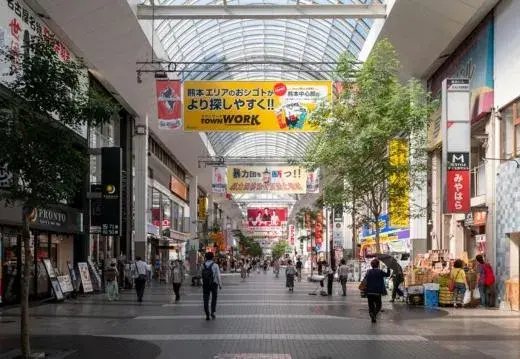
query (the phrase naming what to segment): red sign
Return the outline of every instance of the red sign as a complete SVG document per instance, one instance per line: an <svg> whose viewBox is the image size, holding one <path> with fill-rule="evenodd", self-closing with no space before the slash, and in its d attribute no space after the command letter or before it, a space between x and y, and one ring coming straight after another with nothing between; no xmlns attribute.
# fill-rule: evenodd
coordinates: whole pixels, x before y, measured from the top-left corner
<svg viewBox="0 0 520 359"><path fill-rule="evenodd" d="M322 247L323 237L323 215L321 210L316 213L315 235L315 245L320 247L321 248Z"/></svg>
<svg viewBox="0 0 520 359"><path fill-rule="evenodd" d="M283 96L286 94L287 90L287 86L283 83L277 83L274 87L274 93L278 96Z"/></svg>
<svg viewBox="0 0 520 359"><path fill-rule="evenodd" d="M156 80L157 104L158 125L160 129L176 130L182 128L182 117L181 83L177 80Z"/></svg>
<svg viewBox="0 0 520 359"><path fill-rule="evenodd" d="M446 186L447 198L447 213L467 213L471 210L470 199L470 171L466 170L449 170L447 173L447 182Z"/></svg>
<svg viewBox="0 0 520 359"><path fill-rule="evenodd" d="M253 227L278 227L282 226L282 223L287 221L287 207L268 207L263 208L247 208L247 216L248 226Z"/></svg>
<svg viewBox="0 0 520 359"><path fill-rule="evenodd" d="M290 245L294 245L295 243L295 237L296 235L295 230L295 226L293 225L289 225L288 228L289 233L289 237Z"/></svg>

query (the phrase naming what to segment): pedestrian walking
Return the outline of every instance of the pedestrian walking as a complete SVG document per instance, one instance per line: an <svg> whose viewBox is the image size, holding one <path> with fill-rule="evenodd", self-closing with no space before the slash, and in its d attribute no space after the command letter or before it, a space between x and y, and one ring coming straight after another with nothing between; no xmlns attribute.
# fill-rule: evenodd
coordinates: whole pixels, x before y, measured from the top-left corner
<svg viewBox="0 0 520 359"><path fill-rule="evenodd" d="M247 265L245 262L240 262L240 270L242 281L245 281L248 272Z"/></svg>
<svg viewBox="0 0 520 359"><path fill-rule="evenodd" d="M279 259L276 259L273 264L274 271L276 279L277 278L279 278L280 264L280 263Z"/></svg>
<svg viewBox="0 0 520 359"><path fill-rule="evenodd" d="M393 286L392 291L392 298L389 302L395 302L397 296L401 297L400 298L404 297L404 293L403 292L399 287L402 282L404 282L404 275L401 269L396 271L393 271L391 279L392 279Z"/></svg>
<svg viewBox="0 0 520 359"><path fill-rule="evenodd" d="M450 279L454 284L454 291L453 289L454 294L453 298L454 300L454 307L457 308L457 307L462 308L467 285L466 274L463 268L463 262L461 259L457 259L454 263L454 267L450 274Z"/></svg>
<svg viewBox="0 0 520 359"><path fill-rule="evenodd" d="M246 259L246 265L245 263L246 267L247 277L251 276L250 275L250 273L252 265L250 263L249 259Z"/></svg>
<svg viewBox="0 0 520 359"><path fill-rule="evenodd" d="M294 281L296 273L296 270L292 263L292 260L288 260L286 268L286 287L289 288L289 292L293 292L294 290Z"/></svg>
<svg viewBox="0 0 520 359"><path fill-rule="evenodd" d="M117 281L119 273L116 267L116 263L112 262L108 268L105 271L106 293L108 301L118 300L119 296L118 281Z"/></svg>
<svg viewBox="0 0 520 359"><path fill-rule="evenodd" d="M219 289L222 289L222 284L220 270L218 265L213 261L214 255L211 251L205 254L205 261L202 266L203 295L204 309L206 316L206 320L210 320L210 314L212 319L216 319L215 311L216 313L216 308L218 292ZM211 294L211 313L209 307L209 300Z"/></svg>
<svg viewBox="0 0 520 359"><path fill-rule="evenodd" d="M303 264L300 257L298 257L297 260L296 264L296 268L298 280L298 282L301 282L302 278L302 274Z"/></svg>
<svg viewBox="0 0 520 359"><path fill-rule="evenodd" d="M479 290L481 306L484 307L489 307L493 306L495 301L493 297L494 291L495 277L492 268L490 264L484 261L484 257L481 255L476 256L477 264L477 281Z"/></svg>
<svg viewBox="0 0 520 359"><path fill-rule="evenodd" d="M134 275L135 285L138 302L142 302L143 297L146 284L147 274L147 264L143 261L142 261L141 257L137 256L134 265Z"/></svg>
<svg viewBox="0 0 520 359"><path fill-rule="evenodd" d="M342 291L342 296L346 296L347 294L346 284L348 279L349 269L349 268L346 263L346 259L341 259L340 264L338 268L338 279L341 285Z"/></svg>
<svg viewBox="0 0 520 359"><path fill-rule="evenodd" d="M372 323L376 323L377 319L377 316L381 310L382 306L382 296L387 294L385 285L384 278L390 276L390 271L384 271L379 269L380 263L378 259L374 259L371 263L371 268L373 269L368 270L362 283L364 284L367 298L368 301L369 313Z"/></svg>
<svg viewBox="0 0 520 359"><path fill-rule="evenodd" d="M181 260L176 260L178 261L173 261L171 268L170 275L173 287L173 291L175 296L175 300L177 303L180 299L180 290L181 286L184 281L185 277L185 269L184 265Z"/></svg>

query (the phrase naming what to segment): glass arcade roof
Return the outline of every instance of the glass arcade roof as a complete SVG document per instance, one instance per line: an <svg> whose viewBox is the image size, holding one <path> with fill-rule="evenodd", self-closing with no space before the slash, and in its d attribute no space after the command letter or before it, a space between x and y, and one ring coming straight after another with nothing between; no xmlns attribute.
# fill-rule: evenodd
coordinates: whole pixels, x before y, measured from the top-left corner
<svg viewBox="0 0 520 359"><path fill-rule="evenodd" d="M182 80L266 80L270 79L299 80L330 79L334 64L342 53L346 51L357 57L363 46L372 24L371 19L315 19L295 20L279 19L259 20L251 19L229 20L210 19L194 20L155 20L156 32L171 61L178 62L189 62L180 75ZM294 158L301 157L313 135L309 133L222 133L207 133L209 141L218 156L232 157ZM360 4L383 3L381 0L209 0L155 0L155 5L245 5L268 6L273 5ZM246 64L252 61L257 62L286 62L282 65L264 64ZM328 62L318 67L311 65L301 65L301 62ZM194 64L197 62L210 62L215 64Z"/></svg>

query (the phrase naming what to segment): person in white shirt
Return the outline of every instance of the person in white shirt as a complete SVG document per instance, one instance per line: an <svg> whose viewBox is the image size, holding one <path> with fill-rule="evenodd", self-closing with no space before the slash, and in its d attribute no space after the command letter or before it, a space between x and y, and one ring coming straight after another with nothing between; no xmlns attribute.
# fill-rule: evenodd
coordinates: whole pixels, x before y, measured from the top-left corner
<svg viewBox="0 0 520 359"><path fill-rule="evenodd" d="M147 267L146 262L142 261L141 257L137 256L136 259L134 271L135 284L138 302L142 302L143 297L146 284L147 272Z"/></svg>
<svg viewBox="0 0 520 359"><path fill-rule="evenodd" d="M343 293L342 295L345 296L347 295L346 285L348 278L349 273L350 271L345 259L342 259L340 263L342 263L341 264L338 269L338 274L342 289Z"/></svg>
<svg viewBox="0 0 520 359"><path fill-rule="evenodd" d="M205 255L205 261L202 266L203 295L204 310L206 315L206 320L210 320L210 314L211 314L211 318L215 319L216 306L217 302L218 290L222 288L222 283L220 271L219 266L213 261L214 255L212 252L207 252ZM211 312L209 310L209 298L211 294Z"/></svg>

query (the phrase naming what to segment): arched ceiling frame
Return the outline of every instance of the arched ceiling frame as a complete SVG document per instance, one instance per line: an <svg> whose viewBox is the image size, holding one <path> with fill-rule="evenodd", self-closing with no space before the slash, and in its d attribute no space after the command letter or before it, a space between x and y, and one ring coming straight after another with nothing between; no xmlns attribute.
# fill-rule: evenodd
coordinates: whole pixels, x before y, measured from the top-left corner
<svg viewBox="0 0 520 359"><path fill-rule="evenodd" d="M368 35L372 21L368 19L304 19L300 20L274 19L265 20L253 19L227 20L204 19L200 20L159 20L155 22L155 30L171 62L211 62L211 64L189 64L181 74L181 80L306 80L331 79L332 66L318 68L314 66L297 64L303 62L336 62L342 53L348 52L356 59ZM310 133L235 133L215 132L206 134L217 155L231 157L282 157L293 158L303 156L309 143L314 135ZM283 5L296 4L298 0L227 0L227 5ZM224 0L154 0L158 5L224 5ZM360 4L381 3L383 0L299 0L299 4ZM229 64L235 62L252 62L292 62L296 64L273 65Z"/></svg>
<svg viewBox="0 0 520 359"><path fill-rule="evenodd" d="M308 144L315 135L311 133L238 133L212 132L207 134L208 138L212 144L216 152L225 157L250 157L252 158L265 157L267 163L270 158L301 158L305 153Z"/></svg>

